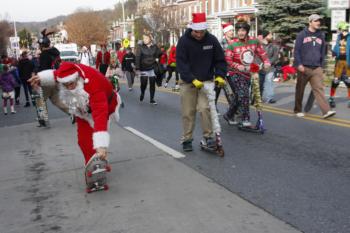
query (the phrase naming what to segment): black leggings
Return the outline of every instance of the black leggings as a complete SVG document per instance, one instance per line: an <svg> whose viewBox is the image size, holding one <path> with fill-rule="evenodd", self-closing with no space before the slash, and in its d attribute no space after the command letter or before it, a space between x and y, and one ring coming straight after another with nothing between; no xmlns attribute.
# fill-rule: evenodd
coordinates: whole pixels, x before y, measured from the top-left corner
<svg viewBox="0 0 350 233"><path fill-rule="evenodd" d="M176 84L178 84L179 79L179 75L177 69L176 71L176 67L174 67L168 66L167 69L168 73L168 77L166 81L166 83L168 83L172 76L173 72L175 72L176 80Z"/></svg>
<svg viewBox="0 0 350 233"><path fill-rule="evenodd" d="M20 89L21 89L19 85L18 87L16 87L14 88L15 94L15 100L18 101L19 101L20 93Z"/></svg>
<svg viewBox="0 0 350 233"><path fill-rule="evenodd" d="M155 82L155 77L142 76L140 77L141 85L141 96L144 96L146 88L147 88L148 80L149 78L150 84L150 99L151 101L154 100L155 90L156 80Z"/></svg>

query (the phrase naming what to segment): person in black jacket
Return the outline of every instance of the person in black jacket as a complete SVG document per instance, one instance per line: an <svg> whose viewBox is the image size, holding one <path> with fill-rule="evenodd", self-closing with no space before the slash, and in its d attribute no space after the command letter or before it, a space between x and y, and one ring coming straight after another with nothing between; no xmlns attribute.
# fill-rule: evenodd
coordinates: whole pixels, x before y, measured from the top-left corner
<svg viewBox="0 0 350 233"><path fill-rule="evenodd" d="M25 103L24 107L30 107L29 93L31 96L32 94L32 89L28 82L27 81L30 77L31 79L32 74L34 71L34 66L33 62L29 60L28 56L27 51L24 51L21 56L21 59L19 60L18 67L19 76L22 82L23 87L25 95L26 101L26 105Z"/></svg>
<svg viewBox="0 0 350 233"><path fill-rule="evenodd" d="M193 21L190 27L179 40L176 50L177 51L176 58L177 67L182 83L180 83L180 91L182 110L183 132L182 141L183 151L192 151L192 136L195 125L196 114L197 110L201 116L201 124L203 132L204 142L208 147L215 147L215 142L213 132L212 121L208 98L205 92L201 90L204 85L208 86L211 85L214 91L214 77L219 86L225 84L224 78L226 74L226 63L224 53L222 48L216 37L211 34L206 30L208 26L205 17L205 13L193 13Z"/></svg>
<svg viewBox="0 0 350 233"><path fill-rule="evenodd" d="M129 46L126 50L127 52L124 56L122 62L122 69L125 73L125 75L127 79L129 90L130 91L132 91L133 86L134 82L135 72L134 74L135 62L135 56L132 52L130 47Z"/></svg>
<svg viewBox="0 0 350 233"><path fill-rule="evenodd" d="M145 34L143 37L143 44L139 45L136 51L136 69L139 74L140 72L141 90L140 101L143 101L146 88L148 83L148 78L150 81L150 103L157 106L157 102L154 100L156 80L154 69L156 63L161 55L161 51L157 46L152 43L151 35Z"/></svg>

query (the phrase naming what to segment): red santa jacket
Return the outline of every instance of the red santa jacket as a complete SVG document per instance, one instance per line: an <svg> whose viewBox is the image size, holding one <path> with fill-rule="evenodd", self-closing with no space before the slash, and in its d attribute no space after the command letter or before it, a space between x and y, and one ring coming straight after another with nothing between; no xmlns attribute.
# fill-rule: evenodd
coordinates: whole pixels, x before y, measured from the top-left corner
<svg viewBox="0 0 350 233"><path fill-rule="evenodd" d="M176 63L176 47L174 46L173 45L170 49L169 53L168 64L169 65L172 63Z"/></svg>
<svg viewBox="0 0 350 233"><path fill-rule="evenodd" d="M89 97L89 106L91 110L91 114L90 119L77 115L77 116L84 120L88 121L93 128L94 133L93 134L94 148L103 147L108 147L109 142L108 125L109 116L114 113L116 114L116 118L118 121L118 110L119 106L118 102L119 98L118 94L114 91L111 83L101 73L90 67L86 66L82 64L74 64L80 77L84 79L84 90L88 93ZM59 79L60 73L65 66L63 62L58 70L46 70L38 73L42 86L55 85L57 81L55 80ZM90 123L92 119L93 124Z"/></svg>
<svg viewBox="0 0 350 233"><path fill-rule="evenodd" d="M265 51L262 46L256 38L252 37L248 37L245 41L239 40L238 38L234 38L225 51L225 56L228 67L229 75L233 75L238 72L238 66L241 65L248 66L255 61L255 57L258 56L260 57L264 64L270 64L268 57ZM249 76L249 73L246 75Z"/></svg>
<svg viewBox="0 0 350 233"><path fill-rule="evenodd" d="M101 64L105 64L109 65L110 63L110 53L109 51L105 51L104 54L104 56L102 56L102 51L100 51L97 53L96 62L96 69L98 69L100 65Z"/></svg>

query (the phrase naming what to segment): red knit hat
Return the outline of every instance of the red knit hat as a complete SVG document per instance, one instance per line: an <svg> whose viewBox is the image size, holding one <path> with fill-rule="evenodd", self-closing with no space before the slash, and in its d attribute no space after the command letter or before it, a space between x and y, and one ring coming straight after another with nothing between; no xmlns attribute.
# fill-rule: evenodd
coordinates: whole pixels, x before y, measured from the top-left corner
<svg viewBox="0 0 350 233"><path fill-rule="evenodd" d="M193 17L191 24L190 23L190 28L194 30L206 30L208 27L208 25L206 21L206 17L205 13L192 13L192 19Z"/></svg>
<svg viewBox="0 0 350 233"><path fill-rule="evenodd" d="M68 62L63 62L58 69L54 71L55 79L60 83L66 83L71 82L77 80L78 77L80 77L84 79L84 83L87 83L89 79L85 78L85 74L84 72L77 64Z"/></svg>
<svg viewBox="0 0 350 233"><path fill-rule="evenodd" d="M224 23L226 24L222 24L223 32L224 33L225 33L231 30L234 30L234 28L232 24L230 23Z"/></svg>

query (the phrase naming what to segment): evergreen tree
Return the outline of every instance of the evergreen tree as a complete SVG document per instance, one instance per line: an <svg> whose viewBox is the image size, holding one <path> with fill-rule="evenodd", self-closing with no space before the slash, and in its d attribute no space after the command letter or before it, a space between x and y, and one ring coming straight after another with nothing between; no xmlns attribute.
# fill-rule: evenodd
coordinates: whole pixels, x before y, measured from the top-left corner
<svg viewBox="0 0 350 233"><path fill-rule="evenodd" d="M325 15L325 1L323 0L258 0L259 6L259 11L258 15L261 25L262 29L268 30L273 32L277 34L281 37L282 41L286 43L291 42L295 39L298 32L308 25L308 16L314 14Z"/></svg>

